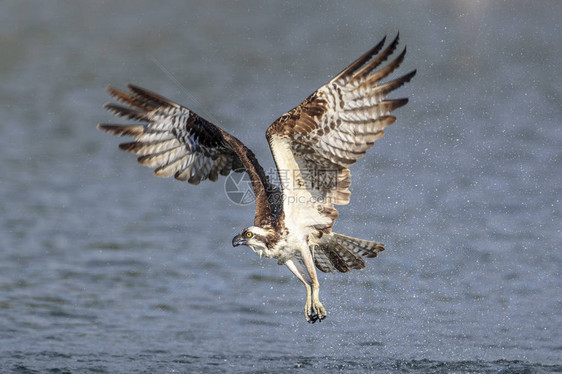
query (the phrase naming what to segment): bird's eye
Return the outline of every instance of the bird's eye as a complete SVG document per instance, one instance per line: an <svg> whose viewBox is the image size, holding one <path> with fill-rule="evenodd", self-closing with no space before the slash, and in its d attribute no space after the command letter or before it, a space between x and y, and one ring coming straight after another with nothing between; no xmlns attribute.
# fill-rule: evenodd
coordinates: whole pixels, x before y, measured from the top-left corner
<svg viewBox="0 0 562 374"><path fill-rule="evenodd" d="M247 232L246 235L247 238L250 238L254 235L250 232Z"/></svg>

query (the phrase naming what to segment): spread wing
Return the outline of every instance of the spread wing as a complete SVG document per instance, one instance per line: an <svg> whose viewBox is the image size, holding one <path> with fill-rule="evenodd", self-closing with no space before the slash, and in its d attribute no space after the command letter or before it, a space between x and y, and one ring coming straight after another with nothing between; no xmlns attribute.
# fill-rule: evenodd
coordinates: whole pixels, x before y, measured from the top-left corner
<svg viewBox="0 0 562 374"><path fill-rule="evenodd" d="M406 48L392 61L385 66L375 71L395 50L399 40L398 36L379 54L385 42L385 38L334 78L311 95L298 106L279 118L268 128L267 137L283 184L285 223L307 227L329 233L338 214L334 206L348 204L350 196L350 173L348 167L365 155L366 151L372 147L375 141L383 136L385 128L395 122L396 118L389 113L406 104L408 99L385 99L389 93L409 81L416 74L415 70L403 76L385 83L380 82L400 66L406 52Z"/></svg>
<svg viewBox="0 0 562 374"><path fill-rule="evenodd" d="M106 90L118 101L128 106L111 103L104 104L106 109L118 116L146 123L138 125L99 124L98 128L113 135L122 136L131 136L134 141L120 144L120 149L139 155L138 162L143 165L155 168L154 175L161 177L173 176L178 180L196 185L205 180L216 181L220 175L228 175L231 171L240 172L247 172L250 177L256 198L256 224L260 224L280 214L281 206L273 200L281 192L270 183L252 151L236 138L188 109L157 94L133 85L128 85L129 93L110 87Z"/></svg>

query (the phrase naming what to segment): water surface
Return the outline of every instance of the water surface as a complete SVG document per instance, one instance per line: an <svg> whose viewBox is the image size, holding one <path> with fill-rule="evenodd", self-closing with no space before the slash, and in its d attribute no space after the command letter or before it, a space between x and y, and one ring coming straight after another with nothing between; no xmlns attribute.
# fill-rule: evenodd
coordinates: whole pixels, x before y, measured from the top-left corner
<svg viewBox="0 0 562 374"><path fill-rule="evenodd" d="M561 6L556 2L342 2L273 3L171 2L164 5L146 1L99 4L20 1L0 4L0 172L0 362L3 372L99 372L283 372L302 369L312 372L562 372L561 218L562 174L561 90ZM96 130L94 125L114 119L100 107L108 98L103 88L110 83L120 88L131 81L183 103L242 139L255 152L266 169L274 166L263 135L269 123L298 103L386 34L392 36L399 30L408 50L402 73L417 67L417 77L393 96L411 98L385 136L353 169L352 204L341 208L336 231L386 243L387 250L361 271L321 276L321 295L330 315L322 324L308 325L303 317L304 289L285 268L259 258L247 248L231 248L231 237L254 221L252 209L231 204L224 195L224 181L195 186L157 178L116 147L118 140Z"/></svg>

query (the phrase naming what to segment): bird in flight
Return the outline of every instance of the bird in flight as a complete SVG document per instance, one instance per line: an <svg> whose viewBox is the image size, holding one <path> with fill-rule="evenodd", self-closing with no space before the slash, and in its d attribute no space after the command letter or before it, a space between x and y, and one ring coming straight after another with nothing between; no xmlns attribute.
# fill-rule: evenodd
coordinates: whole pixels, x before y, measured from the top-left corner
<svg viewBox="0 0 562 374"><path fill-rule="evenodd" d="M382 64L396 51L399 35L384 49L386 37L360 57L330 81L314 92L299 105L282 116L270 125L265 133L282 183L278 185L270 180L254 155L240 140L187 108L157 94L134 85L128 85L128 93L108 86L109 95L122 104L106 103L104 107L115 115L144 123L139 125L99 124L99 129L114 135L132 137L134 141L118 145L120 149L139 155L138 162L154 169L154 175L161 177L170 177L196 185L205 180L213 181L232 172L245 172L249 176L255 197L255 218L253 224L243 230L231 240L233 246L245 245L261 256L278 260L279 265L285 265L306 287L305 317L308 322L322 321L328 315L319 298L319 284L316 268L323 272L345 272L366 267L364 257L371 258L384 250L384 244L332 232L338 213L334 206L348 204L350 200L350 166L363 156L384 133L384 129L397 120L390 112L407 104L408 98L386 99L387 95L415 77L415 70L393 80L383 82L404 60L406 48L388 64Z"/></svg>

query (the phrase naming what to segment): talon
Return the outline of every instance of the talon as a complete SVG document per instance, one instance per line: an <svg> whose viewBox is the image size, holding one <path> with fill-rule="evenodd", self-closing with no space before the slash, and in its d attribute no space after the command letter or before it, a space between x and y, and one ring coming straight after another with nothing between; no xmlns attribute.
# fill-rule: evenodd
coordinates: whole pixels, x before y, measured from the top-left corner
<svg viewBox="0 0 562 374"><path fill-rule="evenodd" d="M313 303L313 311L316 316L317 320L321 321L326 318L327 314L325 309L321 303L319 302L315 303Z"/></svg>
<svg viewBox="0 0 562 374"><path fill-rule="evenodd" d="M318 314L314 305L315 304L309 305L307 304L305 307L305 317L308 323L312 323L312 324L316 322L320 319L320 315Z"/></svg>
<svg viewBox="0 0 562 374"><path fill-rule="evenodd" d="M327 314L325 309L321 303L319 302L315 302L317 303L312 302L310 306L307 302L307 305L305 307L305 317L308 323L315 324L313 323L320 322L326 318Z"/></svg>

